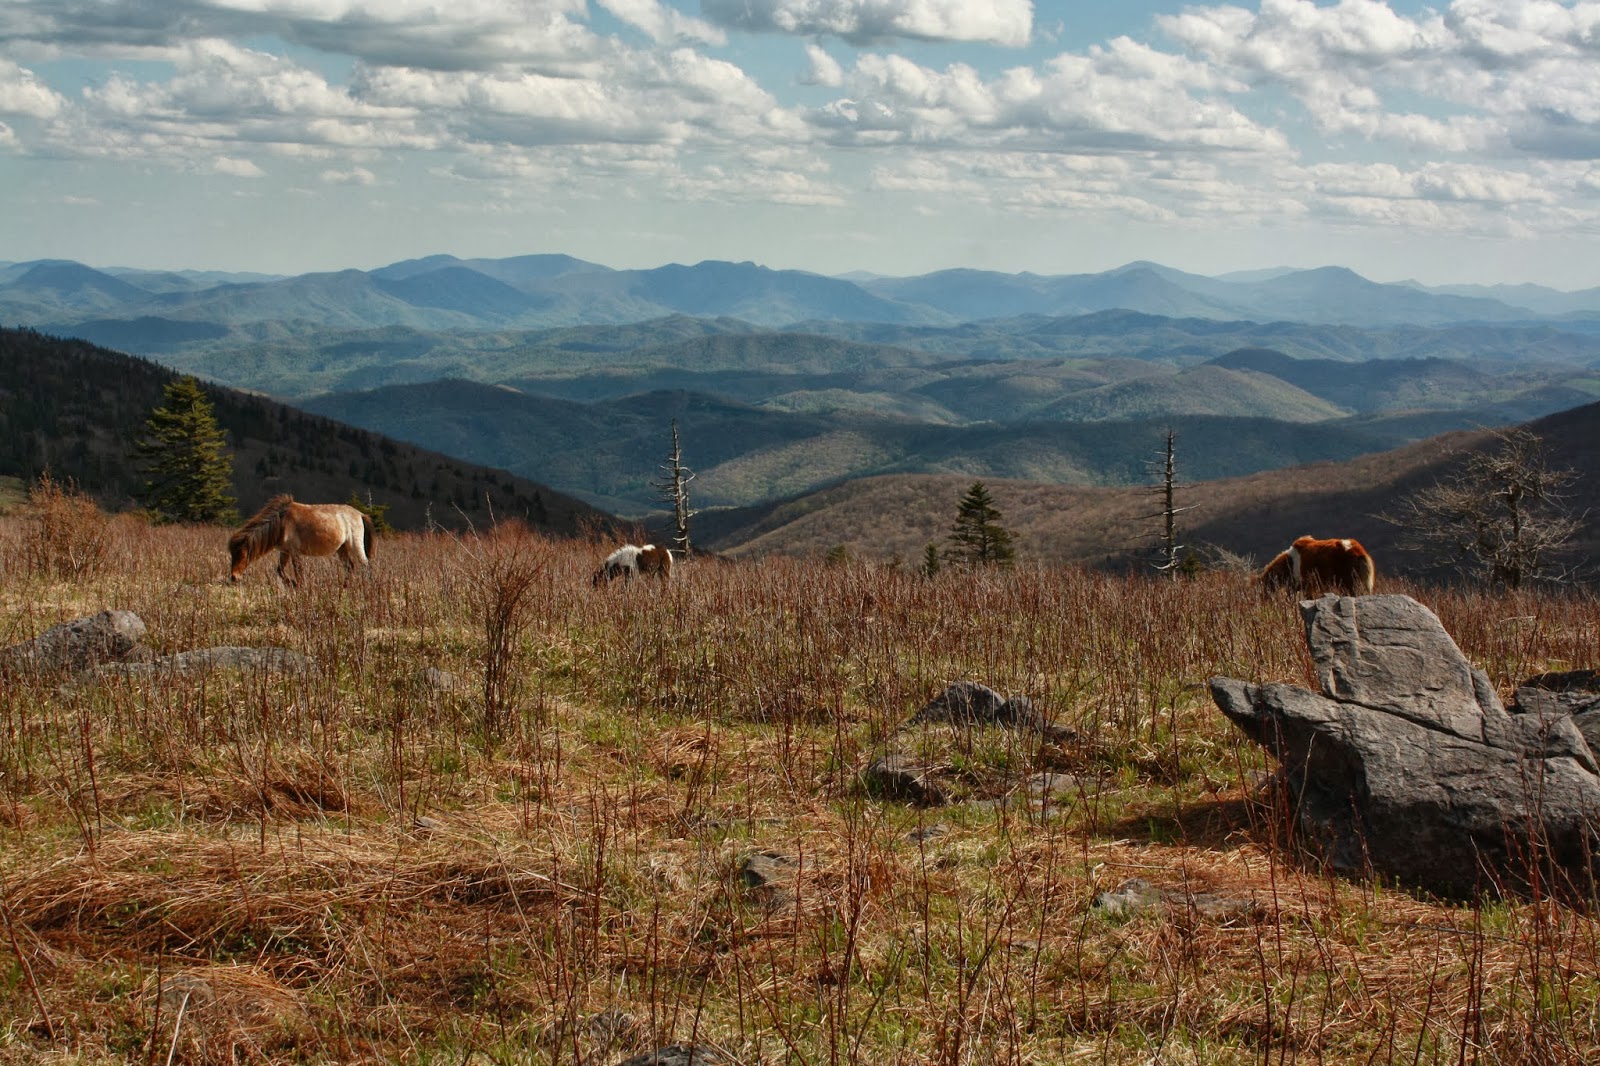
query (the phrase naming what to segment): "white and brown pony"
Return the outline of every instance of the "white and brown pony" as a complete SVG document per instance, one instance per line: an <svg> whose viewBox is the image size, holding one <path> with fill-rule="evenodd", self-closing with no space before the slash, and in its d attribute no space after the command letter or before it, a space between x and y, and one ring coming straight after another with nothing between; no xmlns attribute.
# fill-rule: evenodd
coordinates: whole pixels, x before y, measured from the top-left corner
<svg viewBox="0 0 1600 1066"><path fill-rule="evenodd" d="M611 553L593 575L591 583L595 586L621 577L627 582L635 576L653 575L664 582L670 577L673 563L670 549L648 544L643 546L626 545Z"/></svg>
<svg viewBox="0 0 1600 1066"><path fill-rule="evenodd" d="M1333 591L1352 596L1372 593L1375 583L1375 566L1371 557L1359 542L1349 538L1319 540L1305 535L1294 541L1290 548L1276 556L1259 574L1264 593L1288 589L1311 597Z"/></svg>
<svg viewBox="0 0 1600 1066"><path fill-rule="evenodd" d="M307 504L296 502L290 494L280 494L270 499L262 509L231 535L228 543L231 559L229 581L237 582L252 563L274 549L279 551L278 575L287 585L299 583L301 555L322 556L338 553L348 574L358 565L368 566L372 551L373 529L371 518L353 506L342 504Z"/></svg>

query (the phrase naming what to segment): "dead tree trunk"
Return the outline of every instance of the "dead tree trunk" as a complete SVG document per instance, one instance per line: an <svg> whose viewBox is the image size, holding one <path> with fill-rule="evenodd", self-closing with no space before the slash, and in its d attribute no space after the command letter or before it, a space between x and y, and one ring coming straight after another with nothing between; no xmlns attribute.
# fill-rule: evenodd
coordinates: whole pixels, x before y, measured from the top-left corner
<svg viewBox="0 0 1600 1066"><path fill-rule="evenodd" d="M662 464L663 478L656 484L663 498L672 505L674 524L673 546L682 556L689 556L691 549L689 521L697 512L689 506L689 483L695 476L694 472L683 463L679 432L675 418L671 424L671 451L667 460Z"/></svg>

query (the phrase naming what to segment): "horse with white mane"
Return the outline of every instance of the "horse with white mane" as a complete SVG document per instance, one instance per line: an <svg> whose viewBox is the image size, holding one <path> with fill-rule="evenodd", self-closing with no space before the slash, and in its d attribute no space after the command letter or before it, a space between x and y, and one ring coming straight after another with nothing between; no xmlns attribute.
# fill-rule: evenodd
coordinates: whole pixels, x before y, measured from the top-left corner
<svg viewBox="0 0 1600 1066"><path fill-rule="evenodd" d="M290 494L280 494L270 499L263 508L233 533L228 542L231 560L229 580L238 583L249 564L276 548L280 555L277 571L284 583L292 587L299 583L302 555L321 556L338 554L347 572L370 565L374 528L370 516L347 504L307 504L296 502Z"/></svg>
<svg viewBox="0 0 1600 1066"><path fill-rule="evenodd" d="M673 563L670 550L665 547L648 544L642 546L629 544L617 549L608 556L592 577L593 586L621 577L627 582L637 575L655 576L664 583L670 576Z"/></svg>

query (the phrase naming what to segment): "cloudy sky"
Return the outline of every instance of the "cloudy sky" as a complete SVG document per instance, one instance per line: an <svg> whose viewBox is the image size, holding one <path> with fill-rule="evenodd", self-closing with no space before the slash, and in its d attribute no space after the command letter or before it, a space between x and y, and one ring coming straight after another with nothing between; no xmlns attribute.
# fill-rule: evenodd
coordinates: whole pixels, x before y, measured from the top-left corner
<svg viewBox="0 0 1600 1066"><path fill-rule="evenodd" d="M0 261L56 257L114 266L301 272L377 265L441 251L466 257L561 252L620 268L724 258L827 272L913 274L954 266L1051 273L1098 271L1142 258L1205 274L1279 266L1347 265L1377 280L1538 282L1569 290L1600 285L1600 0L1319 0L1261 0L1240 5L1147 0L0 0Z"/></svg>

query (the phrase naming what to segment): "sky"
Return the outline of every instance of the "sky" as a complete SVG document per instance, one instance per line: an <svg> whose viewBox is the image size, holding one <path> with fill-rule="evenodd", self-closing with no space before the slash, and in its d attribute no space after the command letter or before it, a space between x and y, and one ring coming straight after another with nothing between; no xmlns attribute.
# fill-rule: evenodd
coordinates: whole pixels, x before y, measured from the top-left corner
<svg viewBox="0 0 1600 1066"><path fill-rule="evenodd" d="M955 267L1068 275L1150 260L1202 274L1280 267L1347 266L1376 281L1535 283L1571 290L1600 285L1600 0L1262 1L1243 5L1136 0L0 0L0 262L63 257L96 266L296 273L361 268L442 252L468 258L559 252L620 269L721 259L821 272L908 275Z"/></svg>

